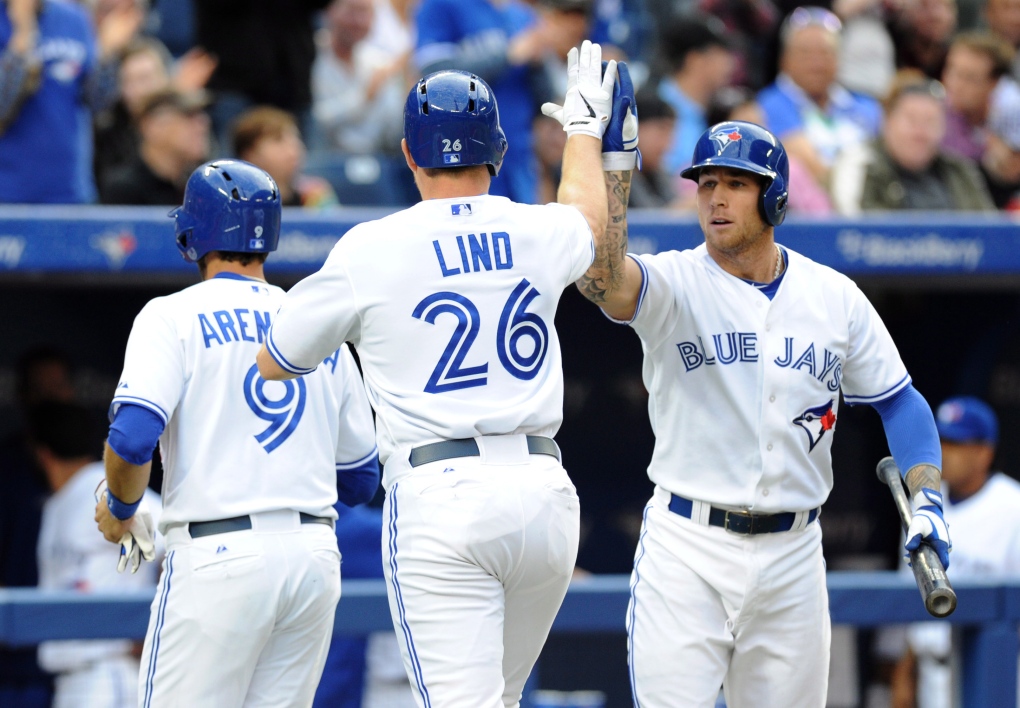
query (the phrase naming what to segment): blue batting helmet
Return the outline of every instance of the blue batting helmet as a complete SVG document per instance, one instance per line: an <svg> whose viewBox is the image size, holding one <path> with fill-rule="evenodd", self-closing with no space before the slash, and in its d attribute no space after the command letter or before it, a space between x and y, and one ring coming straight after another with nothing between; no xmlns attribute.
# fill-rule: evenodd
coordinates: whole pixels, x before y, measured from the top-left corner
<svg viewBox="0 0 1020 708"><path fill-rule="evenodd" d="M178 246L187 261L195 262L211 251L266 253L276 250L279 239L281 219L281 200L278 186L269 174L249 163L238 160L218 160L202 165L194 171L187 182L183 205L171 211L168 215L175 219L175 230Z"/></svg>
<svg viewBox="0 0 1020 708"><path fill-rule="evenodd" d="M700 137L695 147L691 166L681 172L682 177L697 181L702 167L725 167L750 172L765 177L767 182L762 192L760 205L763 218L771 226L779 226L786 217L788 198L789 170L788 159L783 145L771 132L755 124L742 121L726 121L708 128Z"/></svg>
<svg viewBox="0 0 1020 708"><path fill-rule="evenodd" d="M462 71L445 70L433 73L419 80L407 97L404 113L404 135L411 155L418 166L429 168L443 168L486 164L492 176L497 176L508 146L505 135L500 126L496 99L489 85L475 74Z"/></svg>

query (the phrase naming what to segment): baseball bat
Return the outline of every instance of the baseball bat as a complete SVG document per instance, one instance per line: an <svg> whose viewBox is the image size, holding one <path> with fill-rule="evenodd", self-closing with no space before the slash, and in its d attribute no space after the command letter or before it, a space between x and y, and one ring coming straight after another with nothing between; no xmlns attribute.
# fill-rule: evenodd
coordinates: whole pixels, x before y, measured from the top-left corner
<svg viewBox="0 0 1020 708"><path fill-rule="evenodd" d="M947 617L956 609L957 597L935 550L926 543L922 543L917 549L909 553L912 570L926 609L932 616L939 618ZM898 467L892 457L885 457L877 465L877 475L890 489L899 514L904 532L908 529L913 514Z"/></svg>

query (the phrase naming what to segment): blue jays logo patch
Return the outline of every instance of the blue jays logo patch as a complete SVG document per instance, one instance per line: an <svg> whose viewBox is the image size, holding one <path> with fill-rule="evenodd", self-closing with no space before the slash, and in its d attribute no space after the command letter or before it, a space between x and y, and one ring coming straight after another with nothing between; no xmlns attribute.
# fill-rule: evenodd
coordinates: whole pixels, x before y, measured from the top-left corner
<svg viewBox="0 0 1020 708"><path fill-rule="evenodd" d="M821 441L826 432L834 428L836 421L836 416L832 409L834 401L830 400L826 404L807 409L799 416L791 421L806 431L809 441L809 453Z"/></svg>
<svg viewBox="0 0 1020 708"><path fill-rule="evenodd" d="M718 146L718 154L721 154L730 144L741 140L742 136L738 129L734 128L729 130L719 131L710 135L710 139Z"/></svg>

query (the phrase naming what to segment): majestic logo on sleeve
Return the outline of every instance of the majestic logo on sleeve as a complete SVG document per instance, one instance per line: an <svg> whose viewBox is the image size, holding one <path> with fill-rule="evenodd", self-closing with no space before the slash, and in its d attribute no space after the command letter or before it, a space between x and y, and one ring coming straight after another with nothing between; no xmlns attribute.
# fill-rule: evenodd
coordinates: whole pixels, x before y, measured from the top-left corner
<svg viewBox="0 0 1020 708"><path fill-rule="evenodd" d="M738 129L735 128L727 131L718 131L710 135L710 139L717 145L718 151L720 155L730 144L741 140L742 136Z"/></svg>
<svg viewBox="0 0 1020 708"><path fill-rule="evenodd" d="M807 434L809 441L809 452L813 451L814 447L821 441L827 431L833 430L836 422L836 416L833 410L833 401L829 400L826 404L807 409L791 422L802 428Z"/></svg>

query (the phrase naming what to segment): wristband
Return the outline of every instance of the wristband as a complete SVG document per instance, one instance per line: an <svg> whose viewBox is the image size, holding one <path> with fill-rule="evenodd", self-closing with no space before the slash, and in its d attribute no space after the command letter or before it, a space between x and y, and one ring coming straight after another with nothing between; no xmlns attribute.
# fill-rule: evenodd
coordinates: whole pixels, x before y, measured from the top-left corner
<svg viewBox="0 0 1020 708"><path fill-rule="evenodd" d="M112 516L119 520L124 521L131 518L135 513L141 502L144 495L135 502L131 503L126 503L120 500L113 494L111 490L106 490L108 508Z"/></svg>
<svg viewBox="0 0 1020 708"><path fill-rule="evenodd" d="M602 163L604 171L625 171L629 170L640 169L640 153L637 149L632 151L608 152L602 153Z"/></svg>

